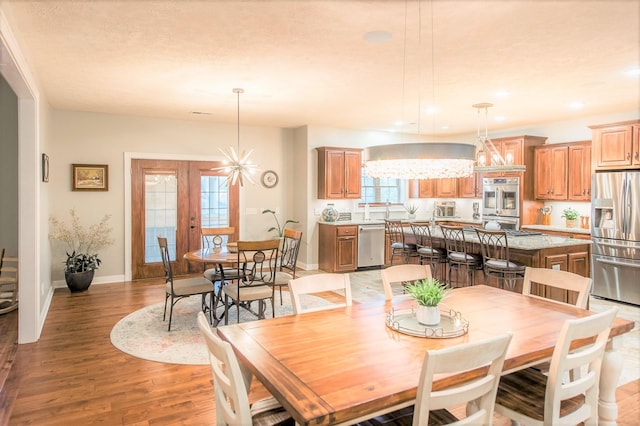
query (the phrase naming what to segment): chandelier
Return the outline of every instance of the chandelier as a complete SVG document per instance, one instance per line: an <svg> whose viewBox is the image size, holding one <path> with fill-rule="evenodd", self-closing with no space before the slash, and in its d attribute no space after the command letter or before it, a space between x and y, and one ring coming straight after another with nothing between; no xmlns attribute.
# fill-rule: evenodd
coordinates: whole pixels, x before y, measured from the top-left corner
<svg viewBox="0 0 640 426"><path fill-rule="evenodd" d="M259 168L248 159L254 150L244 151L240 152L240 103L239 98L241 93L244 93L244 90L240 88L234 88L232 92L237 94L237 152L232 146L225 150L218 148L225 158L223 162L224 166L211 169L216 171L220 170L227 174L227 185L235 185L238 180L242 187L245 179L254 185L256 182L251 175L258 173Z"/></svg>
<svg viewBox="0 0 640 426"><path fill-rule="evenodd" d="M507 158L503 157L499 150L488 136L488 108L494 105L490 103L478 103L471 106L477 109L478 114L477 135L478 150L476 154L476 165L473 170L476 172L522 172L526 170L525 165L513 165L513 154L507 154ZM485 130L484 135L480 135L480 112L482 109L485 113Z"/></svg>
<svg viewBox="0 0 640 426"><path fill-rule="evenodd" d="M474 173L475 151L475 146L470 144L448 143L405 143L401 140L400 144L383 145L371 147L365 150L366 159L365 164L365 172L368 177L376 178L425 179L469 177ZM434 50L433 23L433 2L431 2L431 39L432 97L434 92L435 82L434 62L433 55ZM403 70L403 79L406 78L406 71L404 67L406 60L406 27L407 3L405 3L405 34ZM421 97L420 82L418 82L418 134L420 133ZM422 20L420 6L418 1L418 29L419 45L421 45L421 36ZM405 85L403 80L403 115L404 111Z"/></svg>

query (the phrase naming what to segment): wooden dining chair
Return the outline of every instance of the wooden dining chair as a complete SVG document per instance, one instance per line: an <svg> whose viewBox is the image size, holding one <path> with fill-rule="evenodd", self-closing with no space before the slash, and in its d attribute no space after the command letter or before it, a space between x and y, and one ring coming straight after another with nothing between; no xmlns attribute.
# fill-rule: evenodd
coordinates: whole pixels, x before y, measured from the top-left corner
<svg viewBox="0 0 640 426"><path fill-rule="evenodd" d="M228 324L230 303L229 298L236 306L238 324L240 321L240 308L243 307L261 319L265 317L266 303L267 299L271 302L272 316L275 317L274 297L275 291L274 283L280 243L280 239L271 239L256 241L237 241L237 258L236 262L238 278L232 282L223 286L223 290L225 298L225 325ZM251 305L254 301L258 303L258 312L251 310Z"/></svg>
<svg viewBox="0 0 640 426"><path fill-rule="evenodd" d="M617 312L617 308L612 308L604 312L576 319L566 321L562 328L552 356L548 375L531 367L501 377L495 404L496 412L513 420L528 425L547 425L574 424L596 425L598 421L598 393L602 360L613 320ZM576 341L592 341L584 346L576 347ZM582 373L576 376L570 373L576 369Z"/></svg>
<svg viewBox="0 0 640 426"><path fill-rule="evenodd" d="M169 316L168 331L171 331L172 316L174 305L180 300L184 298L196 295L201 295L202 299L202 309L211 313L211 307L207 305L206 298L207 294L213 302L214 292L214 288L211 282L203 277L199 277L179 279L174 279L168 246L167 238L158 236L157 238L160 249L165 277L165 301L163 317L164 322L166 319L167 304L170 298L170 309Z"/></svg>
<svg viewBox="0 0 640 426"><path fill-rule="evenodd" d="M197 318L198 326L207 346L213 379L214 398L216 407L216 425L234 425L238 426L251 425L294 425L295 423L291 417L275 398L271 397L256 401L252 404L249 403L248 392L252 379L252 375L248 369L240 367L238 360L230 344L219 337L210 326L204 314L199 312Z"/></svg>
<svg viewBox="0 0 640 426"><path fill-rule="evenodd" d="M381 276L385 294L385 299L390 300L394 299L393 289L392 284L399 283L403 285L407 282L411 282L425 278L432 278L431 269L429 265L409 264L403 264L401 265L394 265L381 270ZM396 298L410 297L405 295L397 295Z"/></svg>
<svg viewBox="0 0 640 426"><path fill-rule="evenodd" d="M5 248L0 249L0 314L5 314L17 309L18 305L18 261L18 257L5 256Z"/></svg>
<svg viewBox="0 0 640 426"><path fill-rule="evenodd" d="M274 281L274 286L279 289L280 303L282 306L282 287L288 285L289 280L296 278L297 259L302 238L302 231L285 228L283 234L283 240L279 265L278 265Z"/></svg>
<svg viewBox="0 0 640 426"><path fill-rule="evenodd" d="M358 424L359 426L404 425L422 426L427 425L444 425L448 424L488 426L492 425L496 394L508 347L512 337L511 332L446 348L426 351L422 364L415 405L378 416ZM462 383L457 383L434 391L433 382L436 375L469 372L481 369L482 373ZM465 403L469 404L465 418L458 419L449 409L456 408Z"/></svg>
<svg viewBox="0 0 640 426"><path fill-rule="evenodd" d="M516 280L524 278L525 266L511 260L508 241L508 236L506 230L492 230L477 228L474 229L479 239L482 257L482 265L484 273L484 281L486 285L488 277L493 277L497 279L499 288L505 288L505 283L508 290L514 290L516 285Z"/></svg>
<svg viewBox="0 0 640 426"><path fill-rule="evenodd" d="M294 314L299 314L350 306L352 305L352 295L349 274L327 273L321 273L296 278L289 281L289 288ZM304 306L301 296L303 295L326 292L330 291L335 292L336 290L340 291L340 295L344 297L344 301L316 307L309 308Z"/></svg>

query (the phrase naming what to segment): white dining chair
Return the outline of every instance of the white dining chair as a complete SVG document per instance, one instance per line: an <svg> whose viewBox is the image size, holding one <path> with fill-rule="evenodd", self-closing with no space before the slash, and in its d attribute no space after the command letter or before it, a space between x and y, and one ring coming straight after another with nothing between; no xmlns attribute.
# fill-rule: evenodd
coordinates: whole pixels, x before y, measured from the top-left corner
<svg viewBox="0 0 640 426"><path fill-rule="evenodd" d="M216 409L216 424L240 426L251 425L294 425L294 421L275 398L271 397L257 401L252 404L249 403L248 392L253 377L247 368L241 368L234 352L230 344L219 337L210 326L204 314L200 311L197 316L197 322L198 326L207 346L213 379Z"/></svg>
<svg viewBox="0 0 640 426"><path fill-rule="evenodd" d="M331 309L339 307L352 306L352 295L349 274L321 273L296 278L289 281L289 287L292 305L294 314L298 314L316 311ZM302 302L301 295L326 292L330 291L335 292L336 290L340 291L340 295L344 297L344 301L316 307L305 307Z"/></svg>
<svg viewBox="0 0 640 426"><path fill-rule="evenodd" d="M381 276L386 300L390 300L394 299L393 288L392 284L411 282L421 279L428 278L432 278L431 269L429 265L411 264L402 264L391 266L381 270ZM395 298L403 298L409 296L403 295L396 295Z"/></svg>

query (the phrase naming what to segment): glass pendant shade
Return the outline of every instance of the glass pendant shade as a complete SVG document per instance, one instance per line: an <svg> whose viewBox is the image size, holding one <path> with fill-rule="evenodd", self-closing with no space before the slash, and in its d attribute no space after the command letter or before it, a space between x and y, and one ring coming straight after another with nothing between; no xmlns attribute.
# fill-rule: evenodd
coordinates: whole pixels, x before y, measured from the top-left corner
<svg viewBox="0 0 640 426"><path fill-rule="evenodd" d="M405 144L382 145L371 147L366 150L365 172L369 177L378 178L423 179L448 178L468 177L473 174L475 158L475 146L470 144L448 143L411 143Z"/></svg>

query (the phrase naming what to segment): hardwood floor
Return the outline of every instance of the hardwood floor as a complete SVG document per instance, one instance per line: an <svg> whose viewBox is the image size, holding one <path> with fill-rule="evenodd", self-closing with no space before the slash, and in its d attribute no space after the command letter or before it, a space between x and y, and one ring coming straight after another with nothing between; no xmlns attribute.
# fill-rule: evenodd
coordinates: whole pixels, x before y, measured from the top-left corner
<svg viewBox="0 0 640 426"><path fill-rule="evenodd" d="M123 353L111 345L109 335L114 324L127 314L144 306L162 301L164 296L163 286L157 279L144 282L93 285L88 293L70 294L67 289L59 289L55 293L40 341L32 344L21 345L15 350L17 315L0 315L0 425L74 425L78 424L137 425L206 425L215 424L215 408L210 370L208 366L172 365L142 360ZM640 415L640 380L618 388L617 395L620 412L619 425L635 425ZM259 385L252 388L251 400L265 396L265 390ZM507 419L497 419L496 424L503 425Z"/></svg>

